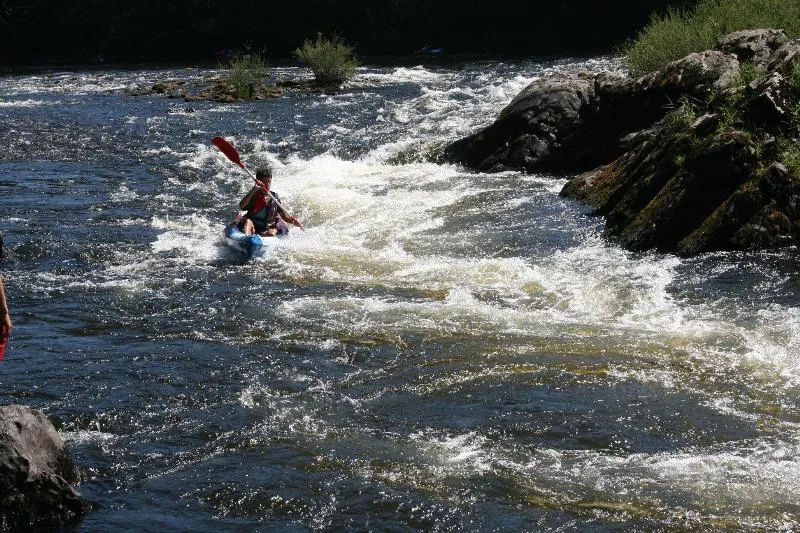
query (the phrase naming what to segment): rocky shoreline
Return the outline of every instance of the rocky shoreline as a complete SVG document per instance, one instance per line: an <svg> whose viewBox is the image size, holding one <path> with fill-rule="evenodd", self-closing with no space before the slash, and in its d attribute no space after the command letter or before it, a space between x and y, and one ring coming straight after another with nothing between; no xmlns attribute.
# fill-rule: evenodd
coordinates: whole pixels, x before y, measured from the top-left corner
<svg viewBox="0 0 800 533"><path fill-rule="evenodd" d="M251 95L245 98L238 96L235 86L220 76L207 79L207 86L197 89L188 87L185 79L169 79L145 86L128 88L123 92L129 96L147 96L162 95L169 98L181 99L188 103L200 101L211 101L221 103L230 103L253 100L263 100L282 97L286 92L336 92L341 87L321 84L313 80L279 80L273 84L256 84L250 87Z"/></svg>
<svg viewBox="0 0 800 533"><path fill-rule="evenodd" d="M692 54L638 79L610 73L566 72L535 80L503 110L491 126L444 148L444 159L486 172L513 170L574 174L560 194L587 203L594 214L606 217L606 235L633 251L655 250L687 256L720 250L758 250L797 246L800 236L800 40L790 40L782 30L766 29L736 32L721 39L713 50Z"/></svg>

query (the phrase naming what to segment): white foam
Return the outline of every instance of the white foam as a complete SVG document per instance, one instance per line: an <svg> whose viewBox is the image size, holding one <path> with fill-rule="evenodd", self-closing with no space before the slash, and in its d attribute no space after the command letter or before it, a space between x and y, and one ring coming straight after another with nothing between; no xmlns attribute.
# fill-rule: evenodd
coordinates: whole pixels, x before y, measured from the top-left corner
<svg viewBox="0 0 800 533"><path fill-rule="evenodd" d="M428 435L424 433L414 433L410 437L420 448L417 459L426 459L430 465L435 465L446 469L446 475L452 475L459 474L466 477L488 472L492 469L492 457L485 449L487 441L484 437L474 432L468 432L460 435L438 437Z"/></svg>
<svg viewBox="0 0 800 533"><path fill-rule="evenodd" d="M79 430L77 431L62 431L58 433L67 444L83 444L90 443L103 445L114 441L118 439L117 435L97 430Z"/></svg>
<svg viewBox="0 0 800 533"><path fill-rule="evenodd" d="M183 250L196 260L206 261L220 257L222 246L222 230L214 220L214 222L202 215L195 213L187 215L173 216L168 218L154 217L151 224L154 228L168 230L158 235L157 240L150 245L155 254L179 250Z"/></svg>
<svg viewBox="0 0 800 533"><path fill-rule="evenodd" d="M62 106L66 103L62 101L46 101L42 100L26 99L27 100L5 101L0 101L0 108L10 108L14 107L29 108L48 106L56 106L54 105Z"/></svg>
<svg viewBox="0 0 800 533"><path fill-rule="evenodd" d="M128 202L136 199L140 196L133 190L124 185L120 185L120 187L115 191L111 193L110 197L113 202Z"/></svg>

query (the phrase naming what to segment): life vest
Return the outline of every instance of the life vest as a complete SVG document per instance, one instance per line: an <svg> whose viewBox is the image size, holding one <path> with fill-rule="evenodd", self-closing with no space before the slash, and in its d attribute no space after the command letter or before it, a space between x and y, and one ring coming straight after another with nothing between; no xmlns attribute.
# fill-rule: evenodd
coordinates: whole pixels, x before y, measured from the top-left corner
<svg viewBox="0 0 800 533"><path fill-rule="evenodd" d="M280 216L282 210L272 198L266 199L262 191L260 194L256 195L249 205L245 207L247 211L245 217L251 219L257 233L262 233L271 228L280 228L285 225ZM271 192L280 203L280 198L276 192L272 191Z"/></svg>

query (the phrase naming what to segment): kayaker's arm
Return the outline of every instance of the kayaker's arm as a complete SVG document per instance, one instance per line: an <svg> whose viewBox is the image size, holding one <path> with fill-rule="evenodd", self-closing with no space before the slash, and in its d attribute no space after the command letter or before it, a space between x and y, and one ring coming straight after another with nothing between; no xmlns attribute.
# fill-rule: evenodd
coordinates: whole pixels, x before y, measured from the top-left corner
<svg viewBox="0 0 800 533"><path fill-rule="evenodd" d="M239 206L241 210L247 210L249 205L253 203L254 195L260 189L257 187L253 187L245 197L240 201Z"/></svg>
<svg viewBox="0 0 800 533"><path fill-rule="evenodd" d="M263 193L268 190L264 184L260 181L256 180L255 184L244 198L240 201L239 205L240 209L244 210L248 210L249 206L253 203L256 194L260 191Z"/></svg>
<svg viewBox="0 0 800 533"><path fill-rule="evenodd" d="M273 199L276 203L278 207L278 213L283 220L292 224L304 230L305 229L303 225L299 219L293 216L286 211L281 204L280 199L276 195L272 194Z"/></svg>
<svg viewBox="0 0 800 533"><path fill-rule="evenodd" d="M281 216L285 221L290 223L302 229L305 229L300 220L284 211L281 215Z"/></svg>

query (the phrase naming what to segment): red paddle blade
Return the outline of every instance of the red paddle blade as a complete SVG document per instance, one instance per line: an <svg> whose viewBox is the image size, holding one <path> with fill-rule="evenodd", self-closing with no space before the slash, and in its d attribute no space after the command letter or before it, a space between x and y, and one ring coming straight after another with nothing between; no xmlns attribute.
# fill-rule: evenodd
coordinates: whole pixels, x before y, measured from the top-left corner
<svg viewBox="0 0 800 533"><path fill-rule="evenodd" d="M225 155L228 159L243 168L245 168L244 164L243 164L237 151L232 144L231 144L222 137L214 137L211 141L214 145L218 147Z"/></svg>

